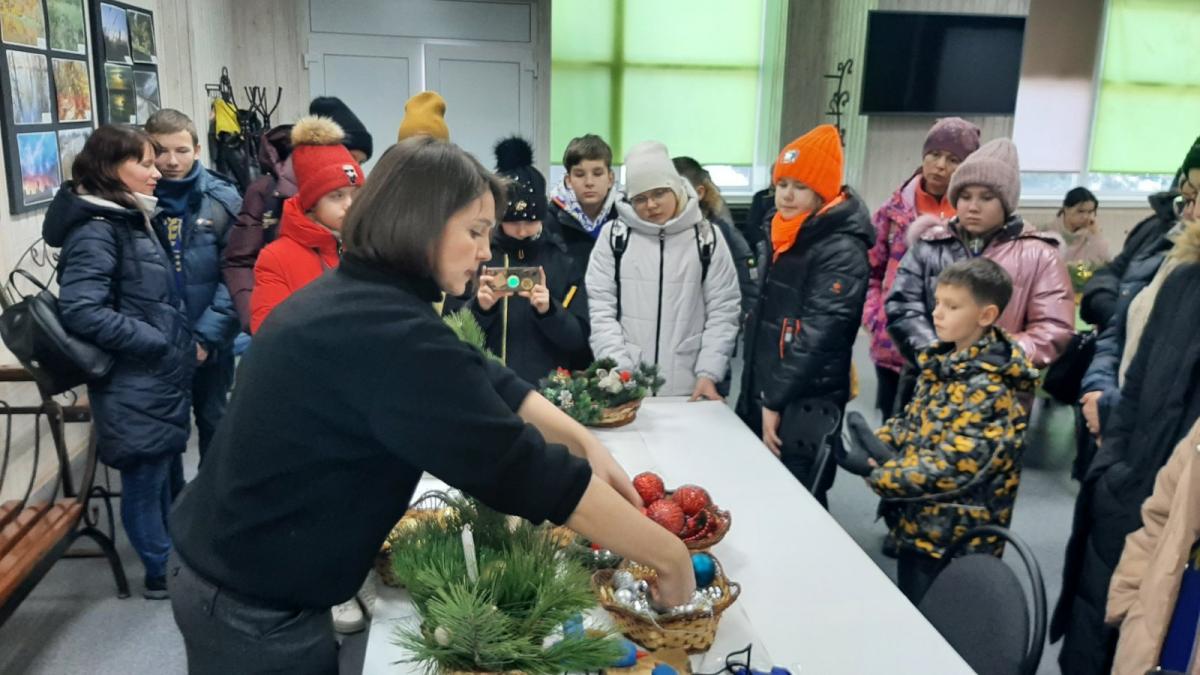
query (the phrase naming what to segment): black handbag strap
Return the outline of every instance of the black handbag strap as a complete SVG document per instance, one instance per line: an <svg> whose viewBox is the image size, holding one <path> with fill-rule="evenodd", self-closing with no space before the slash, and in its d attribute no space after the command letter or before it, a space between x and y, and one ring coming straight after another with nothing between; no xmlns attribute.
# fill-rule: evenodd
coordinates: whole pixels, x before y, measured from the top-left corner
<svg viewBox="0 0 1200 675"><path fill-rule="evenodd" d="M18 274L34 285L42 291L48 291L48 286L28 271L21 268L17 268L12 271L9 276L8 283L10 287L16 290L15 278ZM25 294L20 297L28 297Z"/></svg>

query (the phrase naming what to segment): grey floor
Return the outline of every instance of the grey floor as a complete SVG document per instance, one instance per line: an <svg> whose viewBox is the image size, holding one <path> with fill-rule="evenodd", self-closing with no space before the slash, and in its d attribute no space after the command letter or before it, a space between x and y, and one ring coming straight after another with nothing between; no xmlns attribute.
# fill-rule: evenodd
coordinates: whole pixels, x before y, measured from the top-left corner
<svg viewBox="0 0 1200 675"><path fill-rule="evenodd" d="M98 559L70 559L59 562L0 630L0 673L47 675L86 673L98 675L163 674L182 673L186 671L182 640L173 623L168 602L143 600L140 596L142 568L122 531L118 537L118 546L134 591L133 598L118 600L105 561ZM1036 447L1029 449L1012 528L1032 546L1045 576L1047 596L1052 607L1061 583L1063 549L1069 528L1075 488L1067 475L1065 454ZM895 563L880 553L885 528L875 518L876 499L855 477L842 473L830 494L830 509L835 518L885 572L894 578ZM865 339L858 340L855 357L862 389L859 399L850 405L874 420L878 415L869 409L874 399L874 371L865 355ZM342 650L342 673L360 673L367 633L345 639ZM1038 674L1057 673L1057 648L1048 645ZM195 449L184 455L193 461L188 471L194 472Z"/></svg>

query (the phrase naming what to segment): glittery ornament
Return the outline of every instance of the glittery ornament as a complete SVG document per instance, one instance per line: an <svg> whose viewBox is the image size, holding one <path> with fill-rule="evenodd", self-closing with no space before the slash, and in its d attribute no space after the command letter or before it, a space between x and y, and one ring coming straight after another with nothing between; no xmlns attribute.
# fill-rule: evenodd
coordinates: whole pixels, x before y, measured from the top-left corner
<svg viewBox="0 0 1200 675"><path fill-rule="evenodd" d="M627 570L619 570L613 574L612 578L614 587L619 588L633 588L637 581L631 572Z"/></svg>
<svg viewBox="0 0 1200 675"><path fill-rule="evenodd" d="M640 594L647 594L649 591L649 585L647 581L643 579L644 580L637 580L634 585L635 591Z"/></svg>
<svg viewBox="0 0 1200 675"><path fill-rule="evenodd" d="M614 598L618 604L625 606L629 606L633 605L636 595L632 589L626 588L619 588L614 593Z"/></svg>

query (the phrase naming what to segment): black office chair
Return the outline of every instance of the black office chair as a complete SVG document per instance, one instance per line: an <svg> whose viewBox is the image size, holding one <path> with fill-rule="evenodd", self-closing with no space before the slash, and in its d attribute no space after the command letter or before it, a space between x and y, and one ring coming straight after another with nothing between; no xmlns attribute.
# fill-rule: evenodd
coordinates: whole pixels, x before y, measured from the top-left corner
<svg viewBox="0 0 1200 675"><path fill-rule="evenodd" d="M994 525L986 525L968 531L949 547L935 580L919 604L919 610L979 675L1033 675L1037 670L1042 654L1046 635L1047 615L1044 584L1039 565L1027 544L1006 528ZM973 554L957 557L974 537L999 537L1018 552L1028 573L1032 597L1032 627L1029 606L1021 582L1010 566L991 554Z"/></svg>
<svg viewBox="0 0 1200 675"><path fill-rule="evenodd" d="M827 400L813 398L798 400L788 405L783 418L787 429L780 432L790 442L798 444L802 450L812 454L815 458L810 478L804 485L821 503L825 504L825 494L832 483L832 475L836 470L832 439L841 421L841 410L837 405Z"/></svg>

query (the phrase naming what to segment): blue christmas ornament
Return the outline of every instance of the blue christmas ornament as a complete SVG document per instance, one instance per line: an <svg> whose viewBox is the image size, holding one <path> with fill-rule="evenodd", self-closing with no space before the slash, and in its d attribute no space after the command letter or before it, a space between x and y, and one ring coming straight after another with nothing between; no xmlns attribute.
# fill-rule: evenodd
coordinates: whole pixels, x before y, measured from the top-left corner
<svg viewBox="0 0 1200 675"><path fill-rule="evenodd" d="M651 675L677 675L677 671L669 665L662 663L660 663L651 670Z"/></svg>
<svg viewBox="0 0 1200 675"><path fill-rule="evenodd" d="M716 565L712 556L706 553L692 553L692 561L696 584L698 588L704 588L710 586L715 578L716 570Z"/></svg>
<svg viewBox="0 0 1200 675"><path fill-rule="evenodd" d="M636 665L637 659L637 648L635 644L627 639L621 638L620 643L622 650L621 657L611 665L615 668L628 668Z"/></svg>
<svg viewBox="0 0 1200 675"><path fill-rule="evenodd" d="M571 638L580 638L584 636L583 617L578 613L565 621L563 625L563 629L564 637Z"/></svg>

